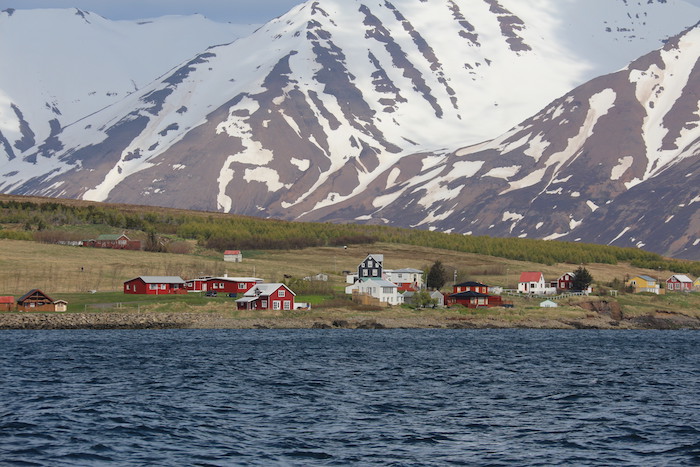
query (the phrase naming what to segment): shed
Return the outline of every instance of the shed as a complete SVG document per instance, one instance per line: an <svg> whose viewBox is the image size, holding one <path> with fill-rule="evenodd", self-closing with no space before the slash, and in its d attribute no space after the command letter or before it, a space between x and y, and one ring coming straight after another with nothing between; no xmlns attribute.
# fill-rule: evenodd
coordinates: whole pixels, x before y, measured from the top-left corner
<svg viewBox="0 0 700 467"><path fill-rule="evenodd" d="M554 308L558 307L558 304L555 302L551 300L546 300L540 303L540 307L545 308Z"/></svg>
<svg viewBox="0 0 700 467"><path fill-rule="evenodd" d="M15 300L13 296L0 296L0 311L13 311L15 308Z"/></svg>
<svg viewBox="0 0 700 467"><path fill-rule="evenodd" d="M226 250L224 253L224 261L227 262L242 262L242 252L239 250Z"/></svg>

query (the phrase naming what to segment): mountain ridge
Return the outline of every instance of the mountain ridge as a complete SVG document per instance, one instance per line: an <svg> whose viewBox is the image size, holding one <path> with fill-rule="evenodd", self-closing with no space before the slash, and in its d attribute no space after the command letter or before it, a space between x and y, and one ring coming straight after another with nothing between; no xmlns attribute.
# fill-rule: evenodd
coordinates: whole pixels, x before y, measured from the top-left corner
<svg viewBox="0 0 700 467"><path fill-rule="evenodd" d="M654 39L640 37L663 22L679 22L678 12L697 15L699 10L683 2L614 3L603 15L579 2L542 2L535 6L507 0L463 0L438 3L420 0L346 2L308 1L236 42L208 48L139 91L71 126L56 128L43 143L29 146L26 127L13 142L6 137L4 146L23 147L20 156L3 163L0 191L214 210L289 219L384 223L457 232L561 238L576 230L601 206L601 195L620 195L628 189L618 180L599 181L601 193L582 203L566 203L552 221L539 219L548 207L528 210L514 193L537 184L552 166L537 166L544 145L529 140L532 157L522 153L507 166L502 153L519 147L510 135L544 107L556 115L572 103L546 106L607 64L591 65L597 52L582 45L590 35L618 54L630 44L649 44L672 35L677 29ZM566 152L568 138L590 139L597 149L605 144L584 127L597 118L578 115L578 126L567 121L553 145ZM633 157L648 144L634 136L610 172L638 175L642 181L647 171ZM582 96L580 105L625 115L609 102L619 97L601 87L599 94ZM468 179L472 193L486 193L503 184L488 206L483 199L461 195ZM560 35L564 19L582 11L579 24L570 35ZM470 159L470 151L501 140L508 145L489 149L488 157ZM692 121L693 103L678 105L672 112ZM692 243L663 252L693 254ZM526 161L535 172L513 179ZM488 221L478 229L463 229L464 222ZM582 51L576 55L564 43L575 43ZM637 103L632 114L645 120ZM673 135L666 134L662 147L667 148ZM436 178L447 166L458 169ZM671 98L654 101L660 109ZM605 140L614 141L617 135L611 131ZM467 144L473 149L454 150Z"/></svg>

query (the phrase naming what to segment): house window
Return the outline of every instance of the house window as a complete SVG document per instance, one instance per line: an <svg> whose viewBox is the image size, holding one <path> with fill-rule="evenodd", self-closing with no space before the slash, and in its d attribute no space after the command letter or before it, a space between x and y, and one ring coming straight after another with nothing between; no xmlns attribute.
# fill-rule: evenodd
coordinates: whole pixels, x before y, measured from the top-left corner
<svg viewBox="0 0 700 467"><path fill-rule="evenodd" d="M389 287L383 287L382 290L383 293L386 294L392 294L392 292L393 288Z"/></svg>
<svg viewBox="0 0 700 467"><path fill-rule="evenodd" d="M285 300L284 303L284 310L291 310L291 301Z"/></svg>
<svg viewBox="0 0 700 467"><path fill-rule="evenodd" d="M372 274L373 276L377 276L377 271L375 268L373 271L372 269Z"/></svg>
<svg viewBox="0 0 700 467"><path fill-rule="evenodd" d="M126 290L130 290L130 284L126 284Z"/></svg>
<svg viewBox="0 0 700 467"><path fill-rule="evenodd" d="M280 310L281 308L281 302L277 300L276 300L274 301L273 302L273 310Z"/></svg>
<svg viewBox="0 0 700 467"><path fill-rule="evenodd" d="M238 283L238 289L241 290L245 289L245 283Z"/></svg>
<svg viewBox="0 0 700 467"><path fill-rule="evenodd" d="M166 288L166 284L160 284L160 288L161 290L165 290Z"/></svg>
<svg viewBox="0 0 700 467"><path fill-rule="evenodd" d="M219 287L220 289L224 289L224 283L219 283Z"/></svg>
<svg viewBox="0 0 700 467"><path fill-rule="evenodd" d="M278 297L282 297L281 298L285 297L285 291L284 289L280 289L279 291L278 289Z"/></svg>
<svg viewBox="0 0 700 467"><path fill-rule="evenodd" d="M367 264L367 267L372 268L374 265L372 260L369 260Z"/></svg>
<svg viewBox="0 0 700 467"><path fill-rule="evenodd" d="M152 290L157 290L158 286L157 284L149 284L149 289Z"/></svg>

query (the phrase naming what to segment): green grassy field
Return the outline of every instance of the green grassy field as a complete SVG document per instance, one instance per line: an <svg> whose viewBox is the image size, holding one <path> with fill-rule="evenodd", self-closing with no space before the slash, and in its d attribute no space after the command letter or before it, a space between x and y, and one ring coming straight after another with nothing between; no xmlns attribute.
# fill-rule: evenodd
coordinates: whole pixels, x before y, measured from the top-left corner
<svg viewBox="0 0 700 467"><path fill-rule="evenodd" d="M336 295L342 306L350 307L342 295L346 283L344 271L354 271L369 252L385 254L385 268L408 267L426 269L436 260L442 261L451 279L457 270L457 281L474 280L493 285L514 288L522 271L542 271L548 280L575 269L576 265L566 264L547 265L410 245L378 243L371 246L323 247L294 250L257 250L252 254L244 253L244 263L224 263L221 253L203 250L191 255L83 248L4 239L0 243L0 295L19 296L34 288L40 289L53 298L68 300L70 312L122 309L165 309L234 310L234 299L227 297L203 297L199 294L172 296L127 295L122 293L123 282L141 275L176 275L186 279L205 275L254 276L262 278L267 282L283 282L288 275L294 280L322 272L329 275L329 282L320 293L299 294L297 301L311 303L313 308L321 308ZM671 293L664 296L628 295L603 299L616 301L629 313L638 314L651 313L658 310L700 314L700 294ZM670 275L670 271L655 271L632 267L627 264L585 264L597 283L595 288L616 278L623 281L626 275L644 274L664 278ZM507 297L515 302L515 310L458 310L463 316L472 313L498 315L505 319L518 319L522 312L536 317L553 311L542 311L538 305L541 300ZM573 300L553 313L579 315L583 313ZM392 312L408 313L403 307ZM443 290L449 290L450 282Z"/></svg>

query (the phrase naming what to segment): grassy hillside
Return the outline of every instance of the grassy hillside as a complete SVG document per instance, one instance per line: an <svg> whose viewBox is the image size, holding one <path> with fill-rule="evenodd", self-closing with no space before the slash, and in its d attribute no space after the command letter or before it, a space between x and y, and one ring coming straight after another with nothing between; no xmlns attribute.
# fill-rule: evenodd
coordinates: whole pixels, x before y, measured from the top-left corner
<svg viewBox="0 0 700 467"><path fill-rule="evenodd" d="M700 263L694 262L669 260L643 250L576 243L552 242L531 239L476 237L373 225L348 225L288 222L222 214L138 206L104 204L73 200L61 200L0 195L0 238L23 240L34 240L51 243L61 240L77 240L93 237L101 233L127 233L131 238L142 240L147 249L200 254L209 250L220 251L231 248L247 250L284 250L352 245L364 245L364 250L373 249L372 245L377 242L415 248L433 248L444 251L487 255L509 261L521 261L553 266L562 263L577 265L599 263L606 264L629 263L634 266L658 271L663 270L700 275Z"/></svg>

